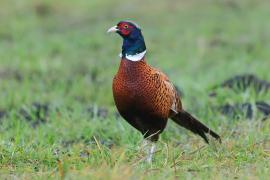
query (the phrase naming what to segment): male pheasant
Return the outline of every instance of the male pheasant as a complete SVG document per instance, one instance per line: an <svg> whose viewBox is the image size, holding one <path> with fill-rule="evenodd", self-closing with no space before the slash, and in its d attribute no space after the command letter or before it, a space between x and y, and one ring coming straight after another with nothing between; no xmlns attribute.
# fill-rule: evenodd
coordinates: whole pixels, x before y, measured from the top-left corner
<svg viewBox="0 0 270 180"><path fill-rule="evenodd" d="M142 133L147 142L152 144L148 152L147 162L151 162L155 147L155 143L166 126L168 118L171 118L174 122L199 135L208 143L206 132L221 142L220 136L199 121L183 109L179 96L174 86L165 74L147 64L145 59L146 49L144 39L139 26L132 22L128 21L120 21L117 25L109 29L108 32L116 32L123 38L123 42L121 55L121 60L119 69L113 80L113 87L112 85L114 100L117 108L122 117L134 127Z"/></svg>

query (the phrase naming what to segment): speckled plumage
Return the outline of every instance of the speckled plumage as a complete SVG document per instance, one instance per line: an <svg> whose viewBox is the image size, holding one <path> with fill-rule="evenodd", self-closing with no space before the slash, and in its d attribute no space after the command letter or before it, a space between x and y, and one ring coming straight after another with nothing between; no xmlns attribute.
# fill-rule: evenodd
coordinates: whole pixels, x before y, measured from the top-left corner
<svg viewBox="0 0 270 180"><path fill-rule="evenodd" d="M160 135L166 126L168 118L171 118L174 122L199 135L208 143L208 137L204 134L208 133L212 136L220 141L219 135L214 132L183 109L179 96L174 86L165 74L147 64L144 57L135 61L127 58L133 56L146 50L146 48L141 31L136 25L130 22L122 21L113 27L107 32L116 32L122 36L124 40L122 48L122 53L127 53L122 56L119 68L113 80L113 94L116 106L122 117L143 134L145 138L149 139L153 142L157 141ZM152 149L148 156L152 158Z"/></svg>
<svg viewBox="0 0 270 180"><path fill-rule="evenodd" d="M166 126L167 120L171 113L171 108L173 107L173 103L176 103L175 107L181 110L181 105L180 101L175 101L176 92L166 76L162 72L158 71L150 66L143 60L136 62L130 61L122 58L119 69L113 81L113 93L116 106L120 113L130 124L141 132L146 137L156 133L158 133L150 138L157 141L158 134L162 132Z"/></svg>

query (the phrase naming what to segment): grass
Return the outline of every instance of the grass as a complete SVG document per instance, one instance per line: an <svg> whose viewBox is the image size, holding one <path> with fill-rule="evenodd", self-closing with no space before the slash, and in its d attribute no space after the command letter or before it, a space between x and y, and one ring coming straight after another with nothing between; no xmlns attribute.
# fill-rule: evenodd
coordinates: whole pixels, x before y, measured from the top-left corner
<svg viewBox="0 0 270 180"><path fill-rule="evenodd" d="M253 73L263 79L270 80L269 69L270 65L269 4L267 0L257 1L253 0L185 1L142 1L96 1L63 1L3 0L0 7L0 125L0 178L43 179L170 179L178 178L193 179L265 179L269 176L270 166L270 141L269 136L270 126L269 119L261 122L259 112L252 120L248 120L241 113L237 119L222 115L214 107L228 103L239 103L261 101L269 102L269 92L257 94L251 90L244 92L236 92L228 90L219 90L218 96L212 99L208 95L211 87L234 75L245 73ZM142 27L148 49L147 59L150 64L163 70L175 84L181 87L185 95L182 100L185 107L222 136L223 142L221 146L213 141L209 147L198 137L170 122L161 137L152 167L142 161L144 154L138 148L142 140L141 135L115 114L115 109L111 89L111 82L119 63L118 53L121 47L121 38L105 34L107 29L123 19L132 19Z"/></svg>

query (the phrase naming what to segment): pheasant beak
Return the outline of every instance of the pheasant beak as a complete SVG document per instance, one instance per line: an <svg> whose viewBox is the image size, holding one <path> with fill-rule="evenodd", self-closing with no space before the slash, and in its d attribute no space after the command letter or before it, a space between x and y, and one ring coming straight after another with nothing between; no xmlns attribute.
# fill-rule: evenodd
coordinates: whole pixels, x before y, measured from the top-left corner
<svg viewBox="0 0 270 180"><path fill-rule="evenodd" d="M107 30L107 33L117 32L119 29L116 27L118 26L114 26L110 28Z"/></svg>

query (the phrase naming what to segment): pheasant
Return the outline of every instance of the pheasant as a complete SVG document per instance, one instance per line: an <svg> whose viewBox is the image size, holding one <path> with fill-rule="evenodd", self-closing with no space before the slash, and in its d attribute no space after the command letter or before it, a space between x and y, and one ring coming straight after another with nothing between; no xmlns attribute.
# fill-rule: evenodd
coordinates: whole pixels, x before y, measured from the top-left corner
<svg viewBox="0 0 270 180"><path fill-rule="evenodd" d="M208 142L207 133L216 139L221 142L220 136L183 109L181 101L176 89L165 74L159 70L148 65L145 58L146 52L146 47L140 27L132 21L120 21L117 25L110 28L107 32L109 33L114 32L120 35L123 39L122 52L120 53L121 61L118 71L114 78L112 87L115 104L120 114L128 123L141 132L145 140L144 144L148 146L147 151L147 161L152 163L152 157L155 151L155 144L158 140L166 125L169 118L179 125L202 137L207 144Z"/></svg>

